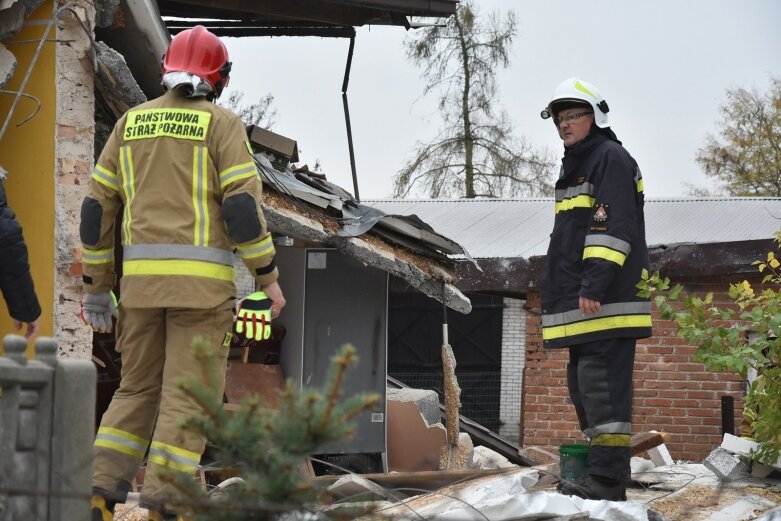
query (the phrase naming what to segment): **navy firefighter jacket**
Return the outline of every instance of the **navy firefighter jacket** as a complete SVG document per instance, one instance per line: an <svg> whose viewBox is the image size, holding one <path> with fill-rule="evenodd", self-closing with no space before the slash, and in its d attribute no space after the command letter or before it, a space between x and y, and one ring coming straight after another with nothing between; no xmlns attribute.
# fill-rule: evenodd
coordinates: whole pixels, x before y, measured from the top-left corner
<svg viewBox="0 0 781 521"><path fill-rule="evenodd" d="M594 130L586 139L567 150L563 159L561 175L555 186L556 215L541 281L541 299L543 342L546 348L563 347L610 338L642 338L651 336L650 301L637 296L636 284L640 281L642 269L650 267L645 237L643 181L637 163L621 145L604 131ZM594 315L582 316L579 310L579 296L601 302L601 311Z"/></svg>
<svg viewBox="0 0 781 521"><path fill-rule="evenodd" d="M33 280L30 273L27 248L23 240L22 229L13 212L8 206L2 179L0 177L0 289L7 305L10 316L15 320L23 322L32 322L40 316L41 309L34 290Z"/></svg>

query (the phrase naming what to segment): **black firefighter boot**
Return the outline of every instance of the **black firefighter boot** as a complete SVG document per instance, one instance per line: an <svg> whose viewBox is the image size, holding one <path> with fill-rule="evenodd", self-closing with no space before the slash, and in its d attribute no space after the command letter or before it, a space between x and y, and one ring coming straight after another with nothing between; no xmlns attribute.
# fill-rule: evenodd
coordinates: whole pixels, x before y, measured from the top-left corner
<svg viewBox="0 0 781 521"><path fill-rule="evenodd" d="M562 480L557 487L557 491L566 495L576 496L584 499L618 501L626 501L626 483L622 480L618 480L592 474L588 474L585 478L577 481Z"/></svg>

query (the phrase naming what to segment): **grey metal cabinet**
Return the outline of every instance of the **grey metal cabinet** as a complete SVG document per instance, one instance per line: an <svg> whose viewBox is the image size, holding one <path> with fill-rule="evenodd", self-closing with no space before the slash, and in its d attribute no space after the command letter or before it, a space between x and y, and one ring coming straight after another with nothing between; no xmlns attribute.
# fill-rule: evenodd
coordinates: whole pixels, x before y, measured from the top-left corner
<svg viewBox="0 0 781 521"><path fill-rule="evenodd" d="M356 348L359 360L357 365L350 368L342 386L343 397L362 392L378 393L381 398L374 410L363 412L354 419L355 431L351 438L326 445L320 449L320 458L354 471L367 472L385 471L386 435L387 309L388 295L388 274L332 249L291 248L280 248L277 257L281 275L280 282L289 304L282 319L288 332L283 346L282 363L285 374L308 386L320 386L325 383L331 357L345 344L350 343Z"/></svg>

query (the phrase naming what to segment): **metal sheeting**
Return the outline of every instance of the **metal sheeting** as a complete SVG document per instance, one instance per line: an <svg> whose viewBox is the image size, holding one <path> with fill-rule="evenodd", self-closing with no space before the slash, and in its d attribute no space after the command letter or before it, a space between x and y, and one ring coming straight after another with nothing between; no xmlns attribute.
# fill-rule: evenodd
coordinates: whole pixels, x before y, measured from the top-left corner
<svg viewBox="0 0 781 521"><path fill-rule="evenodd" d="M355 201L341 187L302 173L294 174L288 167L284 173L275 170L263 153L255 155L262 180L284 196L304 201L312 205L339 213L338 217L331 214L329 218L339 223L338 235L344 237L357 237L371 230L389 241L429 255L436 255L464 257L471 261L472 257L461 245L439 233L426 222L415 215L390 215L381 210Z"/></svg>
<svg viewBox="0 0 781 521"><path fill-rule="evenodd" d="M366 204L390 214L417 215L443 235L454 238L476 258L507 258L545 255L554 219L554 198L538 199L379 200L362 201ZM649 246L668 245L683 243L720 243L773 238L773 232L781 226L781 198L716 198L646 199L645 209L647 241Z"/></svg>

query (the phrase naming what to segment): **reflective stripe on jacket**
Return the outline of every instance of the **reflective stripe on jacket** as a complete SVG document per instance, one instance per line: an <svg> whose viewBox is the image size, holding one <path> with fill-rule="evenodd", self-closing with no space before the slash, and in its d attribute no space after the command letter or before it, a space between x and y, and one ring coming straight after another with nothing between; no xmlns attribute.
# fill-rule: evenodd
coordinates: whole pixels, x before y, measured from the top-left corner
<svg viewBox="0 0 781 521"><path fill-rule="evenodd" d="M276 280L277 272L273 262L274 248L260 205L262 187L242 122L229 110L200 98L186 98L173 90L158 98L131 109L117 122L92 172L89 192L82 209L83 268L86 292L105 291L114 284L114 226L116 213L122 209L120 234L123 254L121 288L122 304L129 307L214 307L235 294L233 253L236 249L259 284L264 285ZM226 220L230 205L241 233L232 233Z"/></svg>
<svg viewBox="0 0 781 521"><path fill-rule="evenodd" d="M562 161L562 172L556 184L555 222L541 281L541 299L543 342L545 347L563 347L608 338L643 338L651 335L651 303L636 296L642 269L649 266L644 223L642 177L636 162L620 144L598 131L568 151ZM601 311L594 315L583 316L578 309L580 296L601 302Z"/></svg>

